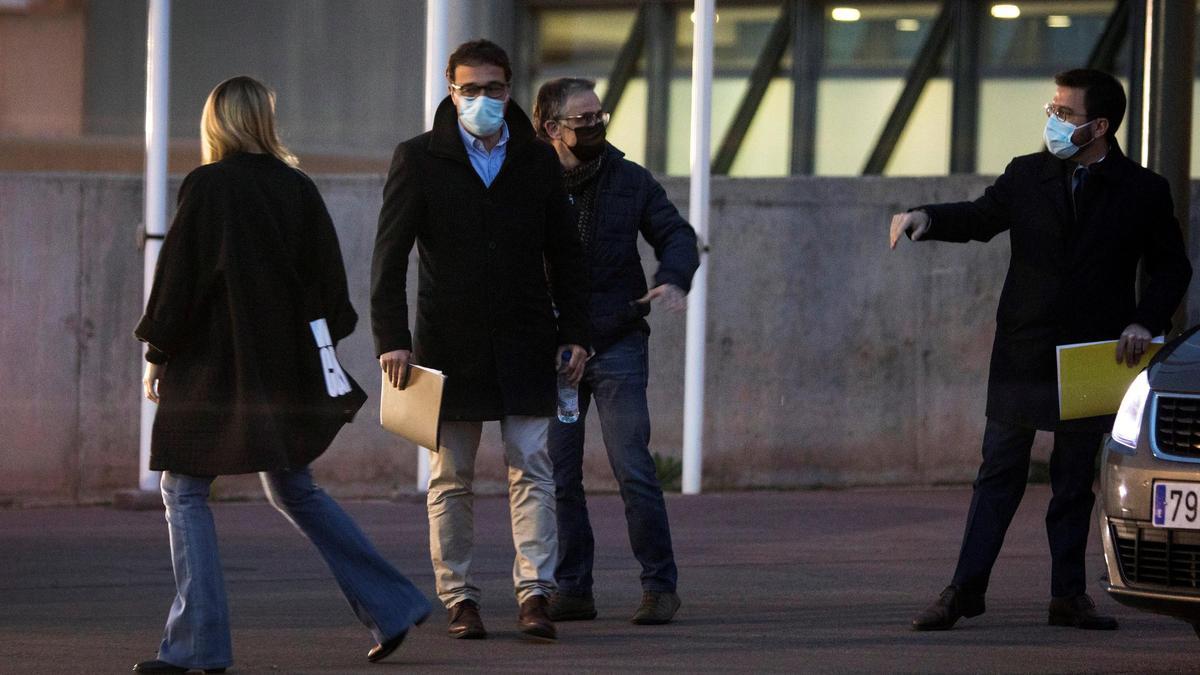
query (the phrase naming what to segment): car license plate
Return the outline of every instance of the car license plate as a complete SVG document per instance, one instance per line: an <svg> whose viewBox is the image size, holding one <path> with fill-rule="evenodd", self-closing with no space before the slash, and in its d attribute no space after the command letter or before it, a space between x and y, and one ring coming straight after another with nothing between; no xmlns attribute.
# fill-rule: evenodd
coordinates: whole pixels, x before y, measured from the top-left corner
<svg viewBox="0 0 1200 675"><path fill-rule="evenodd" d="M1156 527L1187 529L1200 529L1200 483L1162 482L1154 482L1154 489L1152 523Z"/></svg>

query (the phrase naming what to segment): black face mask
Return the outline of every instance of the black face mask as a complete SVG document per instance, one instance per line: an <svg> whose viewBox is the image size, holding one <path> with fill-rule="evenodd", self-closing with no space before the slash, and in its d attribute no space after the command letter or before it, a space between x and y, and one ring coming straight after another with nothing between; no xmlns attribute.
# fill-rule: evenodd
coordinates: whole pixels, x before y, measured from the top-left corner
<svg viewBox="0 0 1200 675"><path fill-rule="evenodd" d="M602 154L605 148L606 136L606 126L600 123L587 127L575 128L576 145L568 147L572 154L583 163L589 162Z"/></svg>

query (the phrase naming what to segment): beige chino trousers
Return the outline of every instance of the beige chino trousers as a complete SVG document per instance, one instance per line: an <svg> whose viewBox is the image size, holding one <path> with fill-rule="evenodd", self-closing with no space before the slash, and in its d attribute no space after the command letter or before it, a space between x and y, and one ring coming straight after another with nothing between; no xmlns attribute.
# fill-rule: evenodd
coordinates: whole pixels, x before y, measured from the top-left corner
<svg viewBox="0 0 1200 675"><path fill-rule="evenodd" d="M515 552L513 579L517 600L521 603L535 595L550 596L555 589L554 574L557 557L557 536L553 471L547 445L549 417L507 416L500 421L508 477L511 526ZM475 462L483 422L469 422L442 422L439 452L433 453L427 498L431 554L438 598L448 608L466 599L480 603L480 590L471 579L473 541L473 485Z"/></svg>

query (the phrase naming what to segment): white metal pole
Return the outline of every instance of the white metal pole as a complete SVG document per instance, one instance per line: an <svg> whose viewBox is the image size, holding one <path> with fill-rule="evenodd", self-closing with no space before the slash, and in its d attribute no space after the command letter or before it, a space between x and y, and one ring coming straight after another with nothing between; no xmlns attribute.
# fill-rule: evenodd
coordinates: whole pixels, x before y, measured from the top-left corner
<svg viewBox="0 0 1200 675"><path fill-rule="evenodd" d="M146 152L144 186L144 212L143 216L146 238L144 248L144 301L148 301L155 268L167 226L168 123L170 24L170 0L149 0L145 124L145 138ZM141 410L139 473L139 490L158 492L159 473L149 470L151 431L157 406L143 396Z"/></svg>
<svg viewBox="0 0 1200 675"><path fill-rule="evenodd" d="M1140 158L1142 166L1151 167L1151 150L1152 144L1156 139L1152 139L1152 130L1154 126L1151 121L1151 102L1154 97L1152 89L1157 83L1153 77L1153 61L1155 45L1154 41L1157 18L1155 14L1155 2L1151 0L1145 0L1145 24L1144 31L1143 60L1141 112L1141 120L1142 128L1138 130L1141 135Z"/></svg>
<svg viewBox="0 0 1200 675"><path fill-rule="evenodd" d="M711 148L711 112L713 65L713 33L715 25L715 0L695 0L693 16L693 47L691 109L691 176L689 206L689 219L696 231L701 245L700 265L695 275L688 299L686 349L682 475L682 493L699 494L702 486L706 320Z"/></svg>
<svg viewBox="0 0 1200 675"><path fill-rule="evenodd" d="M432 129L437 107L447 94L447 83L444 73L449 54L449 0L427 0L425 84L425 130Z"/></svg>
<svg viewBox="0 0 1200 675"><path fill-rule="evenodd" d="M446 82L444 71L449 55L449 11L448 0L427 0L425 84L425 130L432 129L437 107L446 95ZM431 454L429 448L419 447L417 452L418 458L416 488L419 493L427 492L429 483Z"/></svg>

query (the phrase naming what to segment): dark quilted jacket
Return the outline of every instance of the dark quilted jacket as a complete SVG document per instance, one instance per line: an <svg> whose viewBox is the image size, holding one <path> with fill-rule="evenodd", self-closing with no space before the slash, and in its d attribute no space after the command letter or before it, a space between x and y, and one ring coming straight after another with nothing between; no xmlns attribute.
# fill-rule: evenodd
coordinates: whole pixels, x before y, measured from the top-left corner
<svg viewBox="0 0 1200 675"><path fill-rule="evenodd" d="M654 249L659 265L654 277L655 286L670 283L687 292L699 263L696 233L670 201L662 187L648 170L624 157L623 153L610 145L598 181L595 211L592 217L594 233L586 254L590 275L589 313L594 347L600 353L632 331L650 332L645 317L650 311L649 305L633 302L647 293L648 286L639 255L637 239L639 232Z"/></svg>

